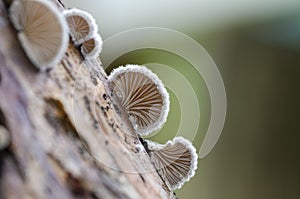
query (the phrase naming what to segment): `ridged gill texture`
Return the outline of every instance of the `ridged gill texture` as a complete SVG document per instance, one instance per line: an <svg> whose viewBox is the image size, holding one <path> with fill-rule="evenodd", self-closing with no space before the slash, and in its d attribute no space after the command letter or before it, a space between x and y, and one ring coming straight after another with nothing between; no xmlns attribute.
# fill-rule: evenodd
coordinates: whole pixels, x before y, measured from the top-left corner
<svg viewBox="0 0 300 199"><path fill-rule="evenodd" d="M68 44L68 27L65 19L56 6L51 1L43 0L36 1L32 0L23 1L19 0L14 0L10 8L9 13L11 19L14 26L18 32L18 37L22 46L30 60L34 63L35 66L41 69L45 69L58 63L62 58L67 48Z"/></svg>
<svg viewBox="0 0 300 199"><path fill-rule="evenodd" d="M192 146L191 142L181 137L175 137L172 141L168 141L165 145L161 145L155 142L147 141L148 146L150 150L149 154L150 158L156 169L159 173L169 184L172 190L178 189L195 174L195 171L197 167L197 156L195 148Z"/></svg>
<svg viewBox="0 0 300 199"><path fill-rule="evenodd" d="M71 16L67 18L67 23L68 21L70 31L70 35L71 35L73 40L76 41L80 40L80 39L84 38L89 34L90 30L89 24L87 22L83 17L79 16Z"/></svg>
<svg viewBox="0 0 300 199"><path fill-rule="evenodd" d="M100 53L102 49L102 40L101 38L97 33L94 37L83 42L81 48L81 52L85 58L88 58L97 57Z"/></svg>
<svg viewBox="0 0 300 199"><path fill-rule="evenodd" d="M71 37L75 45L79 45L83 43L83 42L92 38L97 34L98 28L94 18L88 12L74 8L66 10L63 13L67 20Z"/></svg>
<svg viewBox="0 0 300 199"><path fill-rule="evenodd" d="M155 74L154 74L148 69L146 67L134 65L128 65L125 67L121 67L113 71L109 78L113 89L113 92L118 99L125 110L128 114L129 118L137 132L142 135L147 135L153 132L161 127L165 123L168 111L169 111L169 97L162 83Z"/></svg>

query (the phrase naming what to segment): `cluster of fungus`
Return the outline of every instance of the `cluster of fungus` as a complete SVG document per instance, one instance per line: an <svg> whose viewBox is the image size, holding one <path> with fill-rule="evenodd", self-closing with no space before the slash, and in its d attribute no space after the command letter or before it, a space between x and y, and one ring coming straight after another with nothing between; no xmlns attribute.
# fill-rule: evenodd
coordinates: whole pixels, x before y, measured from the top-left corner
<svg viewBox="0 0 300 199"><path fill-rule="evenodd" d="M90 14L85 11L74 8L70 9L68 9L63 12L68 24L71 38L75 46L81 47L80 48L81 52L84 57L87 58L93 58L97 56L98 56L102 49L102 40L99 34L98 33L98 27L96 23L94 18Z"/></svg>
<svg viewBox="0 0 300 199"><path fill-rule="evenodd" d="M82 54L86 59L98 56L102 49L102 40L98 32L98 27L93 17L87 12L74 8L60 12L54 3L47 0L14 0L9 9L9 16L17 32L18 38L27 56L36 67L42 70L52 67L58 63L63 57L67 48L70 35L72 41L75 46L79 47ZM120 67L114 70L109 76L108 80L112 88L113 93L121 104L128 116L137 134L144 136L148 135L161 128L166 122L170 104L168 93L161 80L151 71L144 66L132 65L127 65L124 67ZM197 168L197 156L196 151L191 142L184 138L180 137L176 137L163 145L147 140L144 141L144 145L149 154L151 160L157 171L169 185L170 189L174 190L179 188L194 175ZM7 135L9 134L0 127L0 147L6 147L9 142Z"/></svg>
<svg viewBox="0 0 300 199"><path fill-rule="evenodd" d="M54 66L61 61L67 49L70 35L74 45L79 47L84 58L93 58L99 55L102 49L102 40L98 32L98 28L93 17L87 12L77 9L71 9L61 12L58 8L52 1L44 0L14 0L9 7L9 16L16 30L19 41L27 56L34 65L36 67L41 70L45 70Z"/></svg>
<svg viewBox="0 0 300 199"><path fill-rule="evenodd" d="M144 136L148 135L161 128L164 124L166 122L170 104L168 93L161 80L150 70L144 66L134 65L127 65L114 69L108 78L113 94L117 99L127 114L137 134ZM197 168L197 163L198 157L196 153L196 150L190 141L182 137L175 137L174 139L169 141L164 145L162 145L152 141L144 140L144 146L150 157L150 159L156 169L163 179L168 183L171 190L178 189L194 175Z"/></svg>

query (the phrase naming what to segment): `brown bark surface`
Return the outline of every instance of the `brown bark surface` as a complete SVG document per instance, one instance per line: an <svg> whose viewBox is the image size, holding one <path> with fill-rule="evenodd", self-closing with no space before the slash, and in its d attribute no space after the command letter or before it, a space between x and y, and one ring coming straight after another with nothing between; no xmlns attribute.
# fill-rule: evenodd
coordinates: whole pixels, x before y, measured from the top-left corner
<svg viewBox="0 0 300 199"><path fill-rule="evenodd" d="M0 125L8 130L11 140L8 148L0 151L0 198L10 199L19 198L51 198L55 199L68 198L130 198L134 199L145 198L166 198L175 197L158 175L150 161L136 134L113 100L107 85L107 76L102 68L99 60L83 60L78 51L71 43L62 61L51 70L39 73L29 61L19 43L14 29L7 18L7 10L3 1L0 1Z"/></svg>

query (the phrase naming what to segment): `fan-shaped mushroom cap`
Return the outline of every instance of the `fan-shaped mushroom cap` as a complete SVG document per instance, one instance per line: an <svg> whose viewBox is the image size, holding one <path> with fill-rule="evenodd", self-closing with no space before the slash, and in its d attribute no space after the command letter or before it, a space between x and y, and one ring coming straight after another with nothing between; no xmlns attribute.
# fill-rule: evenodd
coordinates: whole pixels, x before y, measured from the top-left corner
<svg viewBox="0 0 300 199"><path fill-rule="evenodd" d="M189 181L191 177L193 177L197 168L198 158L196 150L190 141L182 137L175 137L173 140L169 141L164 145L159 144L145 139L145 141L149 150L149 154L150 158L156 169L159 173L169 184L172 190L179 189L185 182Z"/></svg>
<svg viewBox="0 0 300 199"><path fill-rule="evenodd" d="M95 34L93 38L87 40L82 43L81 50L82 55L86 58L92 58L97 57L100 53L102 49L102 40L99 34Z"/></svg>
<svg viewBox="0 0 300 199"><path fill-rule="evenodd" d="M129 118L135 129L140 135L144 136L149 134L162 127L162 126L166 121L167 115L169 111L169 96L161 80L151 71L144 66L132 65L126 65L126 67L120 67L114 70L110 75L108 79L111 84L113 92L125 110L128 114Z"/></svg>
<svg viewBox="0 0 300 199"><path fill-rule="evenodd" d="M18 37L23 48L26 54L35 66L41 69L45 69L58 63L63 57L68 46L68 27L65 18L55 5L51 1L43 0L14 0L10 7L9 12L10 19L18 32Z"/></svg>
<svg viewBox="0 0 300 199"><path fill-rule="evenodd" d="M72 9L66 10L63 12L66 18L68 24L71 37L75 45L78 45L89 39L90 39L96 35L98 31L98 27L93 16L88 13L88 12L74 8Z"/></svg>

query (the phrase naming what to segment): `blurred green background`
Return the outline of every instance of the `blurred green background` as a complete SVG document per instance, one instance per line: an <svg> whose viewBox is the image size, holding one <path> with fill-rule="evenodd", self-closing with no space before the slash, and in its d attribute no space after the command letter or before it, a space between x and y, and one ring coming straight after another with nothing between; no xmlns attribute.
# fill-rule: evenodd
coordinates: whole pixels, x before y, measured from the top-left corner
<svg viewBox="0 0 300 199"><path fill-rule="evenodd" d="M216 146L207 157L199 161L197 175L176 192L179 198L188 199L263 199L267 198L276 199L300 199L300 128L298 123L300 116L300 0L205 0L105 0L63 0L67 7L76 7L90 12L96 19L103 41L116 33L134 28L154 26L172 29L184 33L199 42L208 52L216 63L224 81L227 97L227 113L226 122L221 136ZM141 64L151 62L166 64L175 68L181 66L190 64L179 57L160 50L150 49L144 49L131 52L116 59L109 68L128 63L136 63ZM193 143L197 146L197 150L209 123L210 111L210 103L207 89L200 77L193 77L193 71L186 67L185 71L180 71L189 81L196 92L201 112L201 118L199 132ZM180 112L178 98L169 90L171 97L171 110L168 122L163 130L169 133L158 134L151 139L164 143L167 139L171 139L180 119Z"/></svg>

